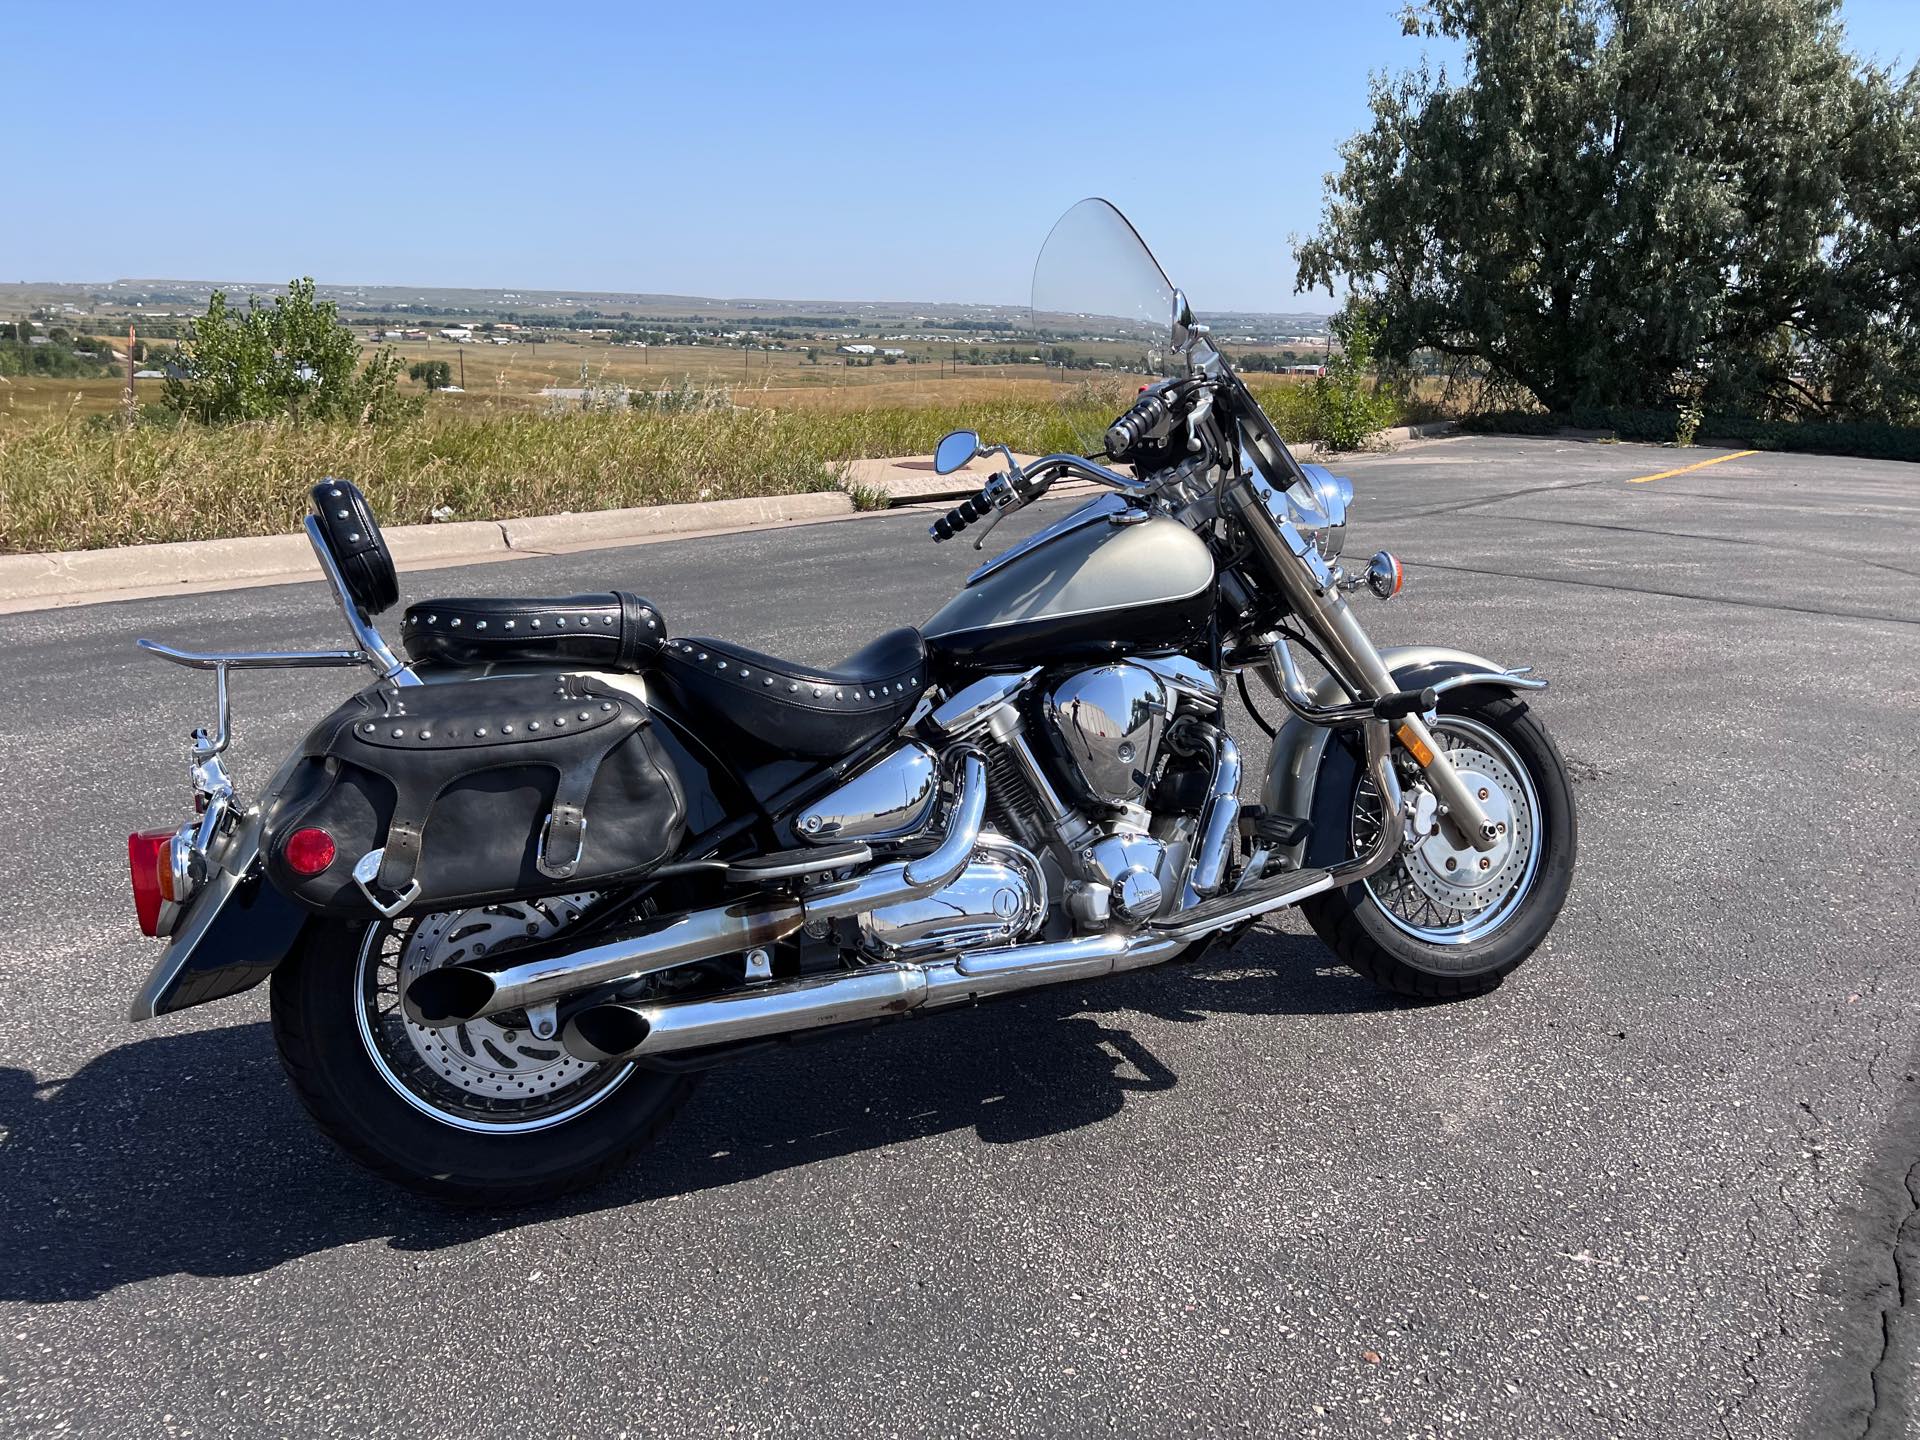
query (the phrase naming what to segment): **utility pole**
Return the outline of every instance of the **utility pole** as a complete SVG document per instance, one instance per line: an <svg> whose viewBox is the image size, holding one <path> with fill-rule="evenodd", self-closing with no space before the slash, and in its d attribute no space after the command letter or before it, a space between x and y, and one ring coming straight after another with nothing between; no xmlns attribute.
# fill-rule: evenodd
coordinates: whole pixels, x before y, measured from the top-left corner
<svg viewBox="0 0 1920 1440"><path fill-rule="evenodd" d="M135 421L137 415L135 371L136 367L134 351L136 340L136 328L130 321L127 336L126 369L125 416L126 423L130 428Z"/></svg>
<svg viewBox="0 0 1920 1440"><path fill-rule="evenodd" d="M464 348L459 349L459 361L460 385L462 390L465 391L464 362Z"/></svg>

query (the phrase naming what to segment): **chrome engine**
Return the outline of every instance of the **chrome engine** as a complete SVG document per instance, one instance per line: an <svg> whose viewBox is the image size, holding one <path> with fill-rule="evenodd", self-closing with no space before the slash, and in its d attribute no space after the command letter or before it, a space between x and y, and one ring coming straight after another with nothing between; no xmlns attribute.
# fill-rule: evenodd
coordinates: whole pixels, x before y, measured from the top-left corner
<svg viewBox="0 0 1920 1440"><path fill-rule="evenodd" d="M1121 807L1138 805L1154 772L1161 740L1172 709L1168 689L1159 675L1142 665L1118 663L1078 672L1057 685L1047 698L1045 712L1081 784L1094 801Z"/></svg>
<svg viewBox="0 0 1920 1440"><path fill-rule="evenodd" d="M1136 929L1196 897L1207 817L1152 815L1146 802L1164 767L1194 753L1190 734L1173 726L1176 719L1218 720L1222 692L1211 670L1177 655L1101 664L1067 675L1042 694L1032 694L1040 672L986 677L930 714L921 732L929 744L908 740L801 812L794 829L806 841L907 838L930 819L937 787L938 752L960 745L977 750L987 762L989 820L965 868L936 894L879 907L846 923L842 937L871 960L909 962L1020 945L1071 928L1083 933ZM1027 715L1036 716L1052 736L1032 735Z"/></svg>
<svg viewBox="0 0 1920 1440"><path fill-rule="evenodd" d="M1084 929L1113 923L1128 929L1148 922L1188 896L1197 830L1192 819L1154 817L1142 804L1158 772L1170 726L1176 716L1189 713L1210 721L1218 718L1222 691L1214 674L1189 658L1175 656L1137 659L1086 669L1064 679L1049 694L1044 712L1083 795L1105 817L1077 847L1081 882L1069 887L1068 908Z"/></svg>
<svg viewBox="0 0 1920 1440"><path fill-rule="evenodd" d="M983 832L973 857L957 879L932 896L877 909L859 919L860 947L870 956L887 960L924 958L928 955L1012 945L1033 937L1044 923L1048 899L1046 876L1038 859L1023 847L1001 835Z"/></svg>

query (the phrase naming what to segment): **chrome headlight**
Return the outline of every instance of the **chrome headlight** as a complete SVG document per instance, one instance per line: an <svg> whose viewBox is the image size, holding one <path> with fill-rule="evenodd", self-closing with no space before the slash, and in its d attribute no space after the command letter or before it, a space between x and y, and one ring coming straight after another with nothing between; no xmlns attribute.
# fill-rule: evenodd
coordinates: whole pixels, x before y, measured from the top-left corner
<svg viewBox="0 0 1920 1440"><path fill-rule="evenodd" d="M1353 495L1352 484L1347 478L1336 476L1320 465L1303 465L1304 481L1295 482L1286 492L1293 514L1289 517L1329 560L1340 555L1344 546L1346 521Z"/></svg>

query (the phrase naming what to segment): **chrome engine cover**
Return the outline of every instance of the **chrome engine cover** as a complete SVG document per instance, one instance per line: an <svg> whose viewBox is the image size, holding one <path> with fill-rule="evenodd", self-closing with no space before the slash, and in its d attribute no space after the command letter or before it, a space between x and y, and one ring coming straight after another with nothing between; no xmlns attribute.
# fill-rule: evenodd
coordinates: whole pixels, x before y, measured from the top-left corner
<svg viewBox="0 0 1920 1440"><path fill-rule="evenodd" d="M1047 697L1046 714L1080 780L1093 799L1118 807L1139 803L1152 776L1161 739L1172 708L1166 683L1151 669L1132 663L1115 663L1078 672L1059 683Z"/></svg>
<svg viewBox="0 0 1920 1440"><path fill-rule="evenodd" d="M895 838L912 834L925 826L931 816L938 793L938 768L933 754L923 745L909 742L891 750L804 809L795 826L800 839L815 844Z"/></svg>
<svg viewBox="0 0 1920 1440"><path fill-rule="evenodd" d="M868 955L885 960L916 959L966 950L1016 944L1036 934L1045 918L1048 899L1046 878L1038 859L1025 848L998 834L984 832L971 860L956 880L932 896L880 908L859 918L860 949Z"/></svg>

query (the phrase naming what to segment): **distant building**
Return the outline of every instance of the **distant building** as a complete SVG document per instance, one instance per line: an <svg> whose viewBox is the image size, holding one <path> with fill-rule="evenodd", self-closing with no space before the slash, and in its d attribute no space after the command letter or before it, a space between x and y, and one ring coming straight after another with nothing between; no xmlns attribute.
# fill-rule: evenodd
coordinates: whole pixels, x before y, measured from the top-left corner
<svg viewBox="0 0 1920 1440"><path fill-rule="evenodd" d="M855 355L872 355L876 353L877 347L871 344L854 343L838 346L839 353Z"/></svg>
<svg viewBox="0 0 1920 1440"><path fill-rule="evenodd" d="M880 355L892 357L903 357L906 353L905 349L895 348L885 348L880 351ZM868 347L869 351L872 347Z"/></svg>

